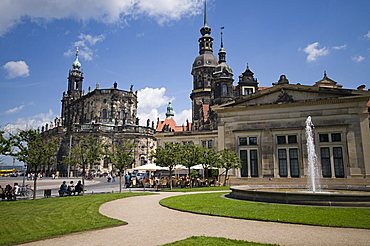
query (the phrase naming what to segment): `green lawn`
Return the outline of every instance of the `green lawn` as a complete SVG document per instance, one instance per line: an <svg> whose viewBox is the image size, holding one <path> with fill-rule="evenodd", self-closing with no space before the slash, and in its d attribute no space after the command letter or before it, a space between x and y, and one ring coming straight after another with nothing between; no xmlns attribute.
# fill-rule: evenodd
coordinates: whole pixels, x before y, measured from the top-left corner
<svg viewBox="0 0 370 246"><path fill-rule="evenodd" d="M70 233L127 224L126 222L106 217L99 213L99 208L102 204L112 200L134 196L143 195L145 193L134 193L129 192L125 193L101 194L71 197L60 197L44 199L19 201L9 201L0 202L1 219L0 228L0 245L10 245L33 241L53 237Z"/></svg>
<svg viewBox="0 0 370 246"><path fill-rule="evenodd" d="M370 208L352 208L330 207L305 206L278 204L273 204L258 202L254 202L230 199L227 199L221 196L228 193L208 193L206 194L195 194L178 196L166 198L160 201L160 205L179 210L203 214L220 216L247 219L291 223L326 226L337 227L361 228L370 229Z"/></svg>
<svg viewBox="0 0 370 246"><path fill-rule="evenodd" d="M190 192L207 191L215 191L230 190L230 186L211 186L207 187L203 187L185 188L173 188L171 191L169 188L163 189L160 191L169 192Z"/></svg>
<svg viewBox="0 0 370 246"><path fill-rule="evenodd" d="M191 246L195 245L200 246L218 245L227 246L240 246L238 245L247 246L254 246L273 245L271 244L263 244L245 241L239 240L235 240L223 238L215 237L195 236L179 241L164 245L167 246Z"/></svg>

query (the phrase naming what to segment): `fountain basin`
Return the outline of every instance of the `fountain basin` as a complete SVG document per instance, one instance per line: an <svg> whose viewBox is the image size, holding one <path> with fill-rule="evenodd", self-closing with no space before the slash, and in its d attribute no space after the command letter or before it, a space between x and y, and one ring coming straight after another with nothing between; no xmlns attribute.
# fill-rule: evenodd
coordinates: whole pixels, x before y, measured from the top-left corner
<svg viewBox="0 0 370 246"><path fill-rule="evenodd" d="M247 186L239 186L235 187L231 187L231 193L226 197L244 200L264 202L289 204L308 205L331 206L361 207L370 207L370 191L359 191L337 190L328 190L321 192L309 192L303 189L283 188L269 187L271 188L254 188Z"/></svg>

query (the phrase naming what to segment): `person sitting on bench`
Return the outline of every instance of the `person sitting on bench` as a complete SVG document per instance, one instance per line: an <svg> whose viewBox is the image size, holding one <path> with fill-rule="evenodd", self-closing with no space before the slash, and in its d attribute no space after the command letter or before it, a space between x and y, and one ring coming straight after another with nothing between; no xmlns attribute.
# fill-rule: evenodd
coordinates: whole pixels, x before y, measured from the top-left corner
<svg viewBox="0 0 370 246"><path fill-rule="evenodd" d="M81 182L82 181L78 181L77 186L76 184L74 191L76 195L77 192L78 196L83 190L83 186Z"/></svg>
<svg viewBox="0 0 370 246"><path fill-rule="evenodd" d="M60 196L63 196L68 194L67 188L66 181L62 181L64 182L62 183L58 192Z"/></svg>

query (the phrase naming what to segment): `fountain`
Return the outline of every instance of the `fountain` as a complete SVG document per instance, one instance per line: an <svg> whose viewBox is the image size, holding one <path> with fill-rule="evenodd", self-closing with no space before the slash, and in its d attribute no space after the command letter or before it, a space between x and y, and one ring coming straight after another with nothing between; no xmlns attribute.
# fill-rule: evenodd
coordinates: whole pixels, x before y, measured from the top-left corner
<svg viewBox="0 0 370 246"><path fill-rule="evenodd" d="M315 152L315 148L313 136L313 130L314 126L311 119L311 116L308 116L306 120L306 129L305 127L307 143L308 163L308 175L307 181L308 179L308 183L307 187L309 191L316 192L321 191L319 183L318 174L317 157Z"/></svg>
<svg viewBox="0 0 370 246"><path fill-rule="evenodd" d="M305 123L306 127L305 128L307 144L307 187L300 185L293 184L289 185L267 184L269 185L248 185L231 187L231 193L227 195L227 197L237 199L263 202L308 205L337 206L345 206L370 207L370 188L365 186L354 187L342 185L340 186L327 185L325 190L323 191L319 181L318 164L315 148L313 134L314 126L312 122L311 116L308 116Z"/></svg>

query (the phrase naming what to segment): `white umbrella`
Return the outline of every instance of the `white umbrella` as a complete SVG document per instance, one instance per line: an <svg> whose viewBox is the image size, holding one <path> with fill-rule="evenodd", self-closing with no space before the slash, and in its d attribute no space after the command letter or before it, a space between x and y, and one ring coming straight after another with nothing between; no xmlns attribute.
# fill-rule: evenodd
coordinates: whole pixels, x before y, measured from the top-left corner
<svg viewBox="0 0 370 246"><path fill-rule="evenodd" d="M180 164L177 165L172 168L175 170L187 169L188 168Z"/></svg>
<svg viewBox="0 0 370 246"><path fill-rule="evenodd" d="M137 167L135 167L134 170L145 170L150 171L163 170L167 170L167 168L166 167L162 167L155 165L157 164L151 163L150 163Z"/></svg>
<svg viewBox="0 0 370 246"><path fill-rule="evenodd" d="M203 168L202 164L197 164L199 165L192 166L191 169L203 169ZM208 166L207 169L213 169L217 169L217 167L213 167L211 168L211 166Z"/></svg>
<svg viewBox="0 0 370 246"><path fill-rule="evenodd" d="M203 166L200 164L194 166L192 166L191 169L203 169Z"/></svg>

